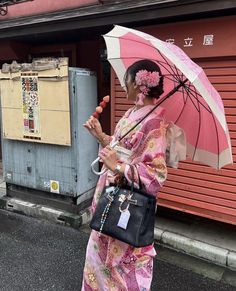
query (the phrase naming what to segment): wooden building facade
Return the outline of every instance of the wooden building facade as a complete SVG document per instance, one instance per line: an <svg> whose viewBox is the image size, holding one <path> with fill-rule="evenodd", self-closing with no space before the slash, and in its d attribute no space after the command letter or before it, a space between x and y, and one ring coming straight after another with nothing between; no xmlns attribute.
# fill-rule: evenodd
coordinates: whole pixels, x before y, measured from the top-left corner
<svg viewBox="0 0 236 291"><path fill-rule="evenodd" d="M210 80L223 98L232 144L234 163L236 159L236 42L234 30L236 19L235 15L236 5L234 0L224 2L217 0L213 1L199 0L157 1L152 0L138 1L131 0L119 1L106 0L102 1L89 0L81 1L74 0L66 1L60 0L56 1L34 0L8 7L8 14L0 17L0 64L14 60L21 62L31 61L33 57L50 56L70 57L70 66L81 67L87 67L97 72L98 78L98 103L105 94L111 93L112 98L111 107L105 110L101 121L107 134L112 132L116 123L130 105L127 101L116 77L105 60L103 54L105 45L100 35L109 31L114 23L142 30L163 40L173 42L180 47L196 62L204 68ZM236 168L235 163L217 171L206 166L188 161L181 162L178 170L169 169L168 179L159 196L158 202L161 206L236 225Z"/></svg>
<svg viewBox="0 0 236 291"><path fill-rule="evenodd" d="M140 27L139 29L163 40L170 41L182 48L187 54L203 68L214 86L219 92L224 102L226 117L229 128L231 138L234 164L224 167L220 170L216 170L204 165L188 160L185 162L181 162L178 169L168 168L168 178L162 190L159 194L158 204L162 206L229 223L236 224L236 114L236 49L235 51L236 40L234 36L234 26L236 23L236 16L227 17L188 21L150 26ZM132 104L126 101L125 93L121 87L117 78L113 72L112 77L112 121L113 129L117 122L124 113Z"/></svg>

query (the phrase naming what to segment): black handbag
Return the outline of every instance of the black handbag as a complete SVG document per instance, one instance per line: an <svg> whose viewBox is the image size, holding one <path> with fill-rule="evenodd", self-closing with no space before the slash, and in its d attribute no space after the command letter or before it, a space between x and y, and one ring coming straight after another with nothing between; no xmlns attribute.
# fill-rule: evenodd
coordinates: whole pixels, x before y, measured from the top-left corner
<svg viewBox="0 0 236 291"><path fill-rule="evenodd" d="M143 191L140 189L134 188L134 169L131 167L133 177L131 186L127 185L124 186L114 185L107 186L103 191L96 207L95 212L90 223L91 228L101 233L112 237L136 247L143 247L152 244L154 240L154 227L155 219L156 197Z"/></svg>

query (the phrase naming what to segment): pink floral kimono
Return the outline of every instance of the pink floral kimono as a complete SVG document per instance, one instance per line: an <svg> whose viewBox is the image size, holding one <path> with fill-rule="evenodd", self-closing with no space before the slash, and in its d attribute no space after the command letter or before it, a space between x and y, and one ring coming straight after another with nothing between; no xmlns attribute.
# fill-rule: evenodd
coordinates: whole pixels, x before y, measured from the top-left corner
<svg viewBox="0 0 236 291"><path fill-rule="evenodd" d="M153 266L153 258L156 254L153 245L139 248L134 247L110 237L102 234L99 238L98 232L92 231L88 242L82 287L82 291L123 291L127 290L134 291L146 291L150 290L152 278ZM148 192L156 196L167 175L167 171L165 159L166 145L166 125L163 119L164 109L159 107L150 115L125 138L120 143L118 149L123 148L124 155L120 154L120 160L127 163L125 170L125 176L129 182L131 178L130 164L134 164L136 169L135 180L138 187L138 176L139 174L144 189ZM151 110L153 105L148 105L136 111L129 109L124 116L119 122L116 127L113 139L117 140L142 118L145 114ZM92 205L93 212L95 210L97 202L105 185L109 183L112 179L112 173L108 171L99 178Z"/></svg>

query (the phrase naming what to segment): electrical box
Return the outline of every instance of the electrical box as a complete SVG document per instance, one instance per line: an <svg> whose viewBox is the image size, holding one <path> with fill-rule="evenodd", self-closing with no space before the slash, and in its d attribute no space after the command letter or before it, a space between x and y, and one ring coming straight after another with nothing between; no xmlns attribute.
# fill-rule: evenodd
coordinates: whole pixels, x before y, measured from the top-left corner
<svg viewBox="0 0 236 291"><path fill-rule="evenodd" d="M66 70L64 67L63 70L55 73L55 69L38 72L37 77L37 99L35 112L37 113L35 120L37 125L34 124L29 127L29 122L25 121L30 119L29 112L24 109L24 89L26 78L36 77L32 73L24 72L24 75L17 73L18 83L16 79L9 83L5 75L1 74L1 101L3 126L3 164L5 180L9 184L17 185L46 192L49 192L72 197L78 197L85 194L86 198L92 197L97 181L97 176L92 173L90 166L91 162L97 157L98 149L97 141L91 136L83 126L97 105L97 81L96 74L88 69L78 68L69 68L66 77ZM9 94L6 83L10 84L13 95Z"/></svg>

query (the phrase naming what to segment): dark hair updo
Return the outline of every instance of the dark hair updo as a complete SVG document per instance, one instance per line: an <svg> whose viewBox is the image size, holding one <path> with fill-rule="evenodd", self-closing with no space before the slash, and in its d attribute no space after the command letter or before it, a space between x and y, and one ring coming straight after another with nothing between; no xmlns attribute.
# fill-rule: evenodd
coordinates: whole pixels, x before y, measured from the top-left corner
<svg viewBox="0 0 236 291"><path fill-rule="evenodd" d="M147 59L143 59L145 60L141 60L134 63L129 67L128 68L124 77L124 82L127 87L128 76L130 76L132 82L135 82L135 78L138 71L139 72L141 70L147 70L148 72L152 72L156 71L159 72L160 78L159 84L155 87L151 87L149 92L148 93L148 97L158 99L163 92L164 92L163 87L163 78L164 78L162 74L159 66L154 62Z"/></svg>

